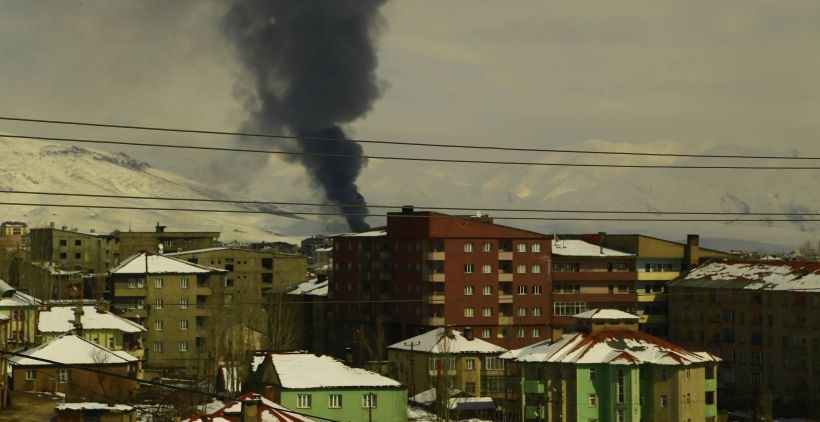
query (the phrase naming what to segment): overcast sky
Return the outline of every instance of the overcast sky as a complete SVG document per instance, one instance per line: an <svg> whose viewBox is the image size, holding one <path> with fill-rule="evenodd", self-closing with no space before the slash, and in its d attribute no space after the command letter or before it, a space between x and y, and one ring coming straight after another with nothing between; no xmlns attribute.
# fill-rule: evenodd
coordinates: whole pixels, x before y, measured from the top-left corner
<svg viewBox="0 0 820 422"><path fill-rule="evenodd" d="M378 74L386 88L367 116L349 125L352 137L459 144L568 147L593 139L623 144L646 153L663 140L691 146L692 153L715 147L759 149L817 156L820 104L820 1L604 1L390 0L382 9L385 23L378 37ZM242 72L219 26L226 3L214 1L0 0L0 115L236 131L246 115L234 94ZM132 153L178 170L194 172L201 157L188 153L142 150ZM30 135L75 133L69 130L0 122L0 130ZM166 135L154 138L130 133L116 136L172 143L179 140ZM366 147L365 153L389 153L376 147Z"/></svg>

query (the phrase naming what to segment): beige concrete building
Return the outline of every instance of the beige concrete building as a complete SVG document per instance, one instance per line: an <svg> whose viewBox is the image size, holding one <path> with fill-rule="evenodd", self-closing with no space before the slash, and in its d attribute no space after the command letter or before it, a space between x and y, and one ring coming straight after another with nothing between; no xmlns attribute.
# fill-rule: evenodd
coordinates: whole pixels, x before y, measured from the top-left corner
<svg viewBox="0 0 820 422"><path fill-rule="evenodd" d="M225 312L224 290L226 270L218 269L152 253L140 253L126 259L109 273L112 311L146 327L145 366L146 372L153 370L167 376L203 376L209 371L215 371L219 354L218 341L226 330L221 314Z"/></svg>

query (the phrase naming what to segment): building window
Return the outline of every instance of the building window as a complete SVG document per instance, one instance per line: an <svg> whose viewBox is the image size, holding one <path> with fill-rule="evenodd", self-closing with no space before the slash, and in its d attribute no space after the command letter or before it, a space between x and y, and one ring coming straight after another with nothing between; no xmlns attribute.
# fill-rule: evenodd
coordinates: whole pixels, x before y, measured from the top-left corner
<svg viewBox="0 0 820 422"><path fill-rule="evenodd" d="M143 288L144 286L144 279L138 278L131 278L129 279L128 280L128 288Z"/></svg>
<svg viewBox="0 0 820 422"><path fill-rule="evenodd" d="M179 329L182 330L187 330L188 328L188 320L180 320L179 323Z"/></svg>
<svg viewBox="0 0 820 422"><path fill-rule="evenodd" d="M155 309L163 309L164 303L164 299L156 299L155 302Z"/></svg>
<svg viewBox="0 0 820 422"><path fill-rule="evenodd" d="M153 351L155 352L162 353L163 351L163 343L161 342L154 342L153 345Z"/></svg>
<svg viewBox="0 0 820 422"><path fill-rule="evenodd" d="M158 331L162 331L164 328L164 321L162 320L156 320L155 323L155 330Z"/></svg>
<svg viewBox="0 0 820 422"><path fill-rule="evenodd" d="M475 370L475 359L471 358L467 358L469 359L465 359L465 369L468 370Z"/></svg>
<svg viewBox="0 0 820 422"><path fill-rule="evenodd" d="M310 394L297 394L297 408L309 408L311 407L311 403L312 395Z"/></svg>
<svg viewBox="0 0 820 422"><path fill-rule="evenodd" d="M377 406L377 398L376 394L372 393L367 393L362 396L362 407L365 408L376 408Z"/></svg>
<svg viewBox="0 0 820 422"><path fill-rule="evenodd" d="M518 294L521 295L526 295L527 293L527 286L521 285L517 287Z"/></svg>
<svg viewBox="0 0 820 422"><path fill-rule="evenodd" d="M180 341L178 345L178 350L181 352L187 352L188 350L188 342L186 341Z"/></svg>
<svg viewBox="0 0 820 422"><path fill-rule="evenodd" d="M483 316L486 317L491 317L493 313L491 307L484 307L482 313Z"/></svg>
<svg viewBox="0 0 820 422"><path fill-rule="evenodd" d="M531 251L534 252L541 252L541 244L539 243L533 243L531 246Z"/></svg>
<svg viewBox="0 0 820 422"><path fill-rule="evenodd" d="M517 246L517 252L525 252L527 251L527 247L526 243L518 243Z"/></svg>
<svg viewBox="0 0 820 422"><path fill-rule="evenodd" d="M516 268L516 272L520 274L526 273L527 271L527 266L524 264L518 264Z"/></svg>
<svg viewBox="0 0 820 422"><path fill-rule="evenodd" d="M531 267L531 272L534 273L541 273L542 268L541 264L533 264Z"/></svg>
<svg viewBox="0 0 820 422"><path fill-rule="evenodd" d="M487 356L489 357L485 357L484 368L486 370L504 370L504 360L497 357L491 356Z"/></svg>
<svg viewBox="0 0 820 422"><path fill-rule="evenodd" d="M492 336L492 330L488 328L484 328L481 332L481 337L484 338L491 338Z"/></svg>
<svg viewBox="0 0 820 422"><path fill-rule="evenodd" d="M596 407L598 402L597 399L597 395L594 393L589 393L588 396L588 405L591 407Z"/></svg>
<svg viewBox="0 0 820 422"><path fill-rule="evenodd" d="M660 398L660 407L667 407L668 401L668 399L666 395L661 395Z"/></svg>
<svg viewBox="0 0 820 422"><path fill-rule="evenodd" d="M467 273L473 273L474 271L474 265L472 264L465 264L464 267L464 272Z"/></svg>
<svg viewBox="0 0 820 422"><path fill-rule="evenodd" d="M616 421L619 422L625 422L625 413L624 409L617 409L616 412Z"/></svg>
<svg viewBox="0 0 820 422"><path fill-rule="evenodd" d="M36 380L37 378L37 371L35 370L26 370L26 380Z"/></svg>
<svg viewBox="0 0 820 422"><path fill-rule="evenodd" d="M625 371L622 369L616 369L616 395L617 393L616 402L619 403L624 403L625 399Z"/></svg>
<svg viewBox="0 0 820 422"><path fill-rule="evenodd" d="M155 280L155 287L158 288L163 288L164 286L164 279L160 278L159 278Z"/></svg>
<svg viewBox="0 0 820 422"><path fill-rule="evenodd" d="M82 258L82 254L80 252L76 252L74 255L74 258L79 260L80 259Z"/></svg>
<svg viewBox="0 0 820 422"><path fill-rule="evenodd" d="M341 408L342 406L342 395L340 394L330 394L329 397L329 402L328 407L331 408Z"/></svg>
<svg viewBox="0 0 820 422"><path fill-rule="evenodd" d="M474 317L474 308L472 307L467 307L465 308L464 309L464 316L467 317Z"/></svg>
<svg viewBox="0 0 820 422"><path fill-rule="evenodd" d="M188 288L188 279L187 277L184 277L180 278L180 288Z"/></svg>
<svg viewBox="0 0 820 422"><path fill-rule="evenodd" d="M488 242L484 242L483 247L483 251L486 252L492 252L493 248L492 247L492 243Z"/></svg>
<svg viewBox="0 0 820 422"><path fill-rule="evenodd" d="M532 293L535 295L540 295L542 292L542 286L540 285L536 285L532 286Z"/></svg>
<svg viewBox="0 0 820 422"><path fill-rule="evenodd" d="M490 264L485 264L483 265L482 266L482 272L486 274L492 273L492 265Z"/></svg>
<svg viewBox="0 0 820 422"><path fill-rule="evenodd" d="M520 327L520 328L517 329L517 337L520 338L524 338L525 336L525 329Z"/></svg>
<svg viewBox="0 0 820 422"><path fill-rule="evenodd" d="M483 295L492 295L492 286L491 286L488 285L483 287Z"/></svg>
<svg viewBox="0 0 820 422"><path fill-rule="evenodd" d="M536 307L532 308L532 316L542 316L542 308L540 307Z"/></svg>
<svg viewBox="0 0 820 422"><path fill-rule="evenodd" d="M108 347L110 350L114 350L115 348L115 341L114 337L109 337L108 340Z"/></svg>
<svg viewBox="0 0 820 422"><path fill-rule="evenodd" d="M179 308L182 309L187 309L188 307L188 299L186 298L181 298L179 304Z"/></svg>
<svg viewBox="0 0 820 422"><path fill-rule="evenodd" d="M69 381L69 370L67 369L58 369L56 373L57 377L57 382L60 383L65 383Z"/></svg>
<svg viewBox="0 0 820 422"><path fill-rule="evenodd" d="M464 287L464 295L473 295L474 293L474 288L472 285L468 285Z"/></svg>
<svg viewBox="0 0 820 422"><path fill-rule="evenodd" d="M526 307L519 307L517 311L518 316L525 317L523 316L527 316L527 311Z"/></svg>
<svg viewBox="0 0 820 422"><path fill-rule="evenodd" d="M464 252L474 252L474 245L472 242L468 242L464 244Z"/></svg>
<svg viewBox="0 0 820 422"><path fill-rule="evenodd" d="M144 305L144 300L142 299L137 299L131 298L133 299L129 299L129 309L143 309Z"/></svg>
<svg viewBox="0 0 820 422"><path fill-rule="evenodd" d="M532 328L532 336L533 338L537 338L541 337L541 329L538 327L534 327L536 328Z"/></svg>
<svg viewBox="0 0 820 422"><path fill-rule="evenodd" d="M465 392L469 394L475 394L476 387L476 383L474 382L466 382L465 385Z"/></svg>
<svg viewBox="0 0 820 422"><path fill-rule="evenodd" d="M595 380L596 378L596 369L594 368L590 368L589 371L589 380Z"/></svg>
<svg viewBox="0 0 820 422"><path fill-rule="evenodd" d="M564 316L571 316L586 311L586 302L553 302L554 309L553 310L553 315Z"/></svg>
<svg viewBox="0 0 820 422"><path fill-rule="evenodd" d="M67 239L60 239L59 241L59 245L62 246L67 246L68 242Z"/></svg>

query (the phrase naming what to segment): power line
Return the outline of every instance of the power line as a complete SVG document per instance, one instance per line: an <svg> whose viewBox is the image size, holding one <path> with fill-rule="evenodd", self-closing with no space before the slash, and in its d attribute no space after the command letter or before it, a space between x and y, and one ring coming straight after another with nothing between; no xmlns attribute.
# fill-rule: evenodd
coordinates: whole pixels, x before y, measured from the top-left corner
<svg viewBox="0 0 820 422"><path fill-rule="evenodd" d="M475 160L461 159L425 158L327 153L317 153L298 151L263 150L240 148L214 147L122 141L98 140L74 138L21 135L3 135L7 138L41 140L82 143L124 145L130 146L160 148L185 149L250 153L258 153L345 159L369 159L420 162L505 165L559 167L623 168L660 169L740 170L820 170L820 166L770 166L748 165L664 165L642 164L603 164L525 161Z"/></svg>
<svg viewBox="0 0 820 422"><path fill-rule="evenodd" d="M7 190L0 189L0 193L12 194L77 197L118 199L153 200L216 203L228 203L248 205L305 206L342 208L360 206L355 204L333 204L305 202L271 201L201 198L183 197L169 197L78 193L31 191ZM570 213L593 214L633 214L656 215L723 215L746 216L752 215L765 216L820 216L820 213L794 213L772 212L718 212L696 211L647 211L625 210L596 210L574 209L500 208L481 208L482 211L505 212L538 213ZM452 207L420 206L419 209L425 210L452 211L456 210L461 211L472 210L476 207ZM367 208L390 209L400 209L402 205L382 205L368 204Z"/></svg>
<svg viewBox="0 0 820 422"><path fill-rule="evenodd" d="M804 160L820 160L820 157L775 156L777 155L764 156L729 154L692 154L670 153L653 153L606 151L514 147L508 146L502 147L470 145L459 145L423 142L410 142L360 139L343 139L323 137L312 137L292 135L279 135L262 133L207 130L184 128L173 128L153 126L109 124L90 122L28 118L5 116L0 116L0 120L49 124L136 130L212 135L231 136L310 141L332 141L347 140L362 144L374 144L462 149L527 152L586 154L636 156L662 157L703 158L763 159Z"/></svg>

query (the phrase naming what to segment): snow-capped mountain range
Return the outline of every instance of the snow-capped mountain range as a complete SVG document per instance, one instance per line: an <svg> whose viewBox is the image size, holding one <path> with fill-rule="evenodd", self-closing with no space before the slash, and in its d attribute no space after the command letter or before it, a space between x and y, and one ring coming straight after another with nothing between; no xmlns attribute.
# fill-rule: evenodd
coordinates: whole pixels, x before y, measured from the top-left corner
<svg viewBox="0 0 820 422"><path fill-rule="evenodd" d="M820 240L820 223L793 216L789 222L745 222L741 216L730 222L641 222L605 221L611 214L551 213L506 213L495 209L564 210L590 210L726 212L745 214L763 212L807 214L817 212L820 194L817 189L820 175L817 171L742 171L531 166L433 165L429 163L371 160L358 181L362 192L370 204L451 207L463 209L443 212L457 214L483 210L501 224L549 233L638 233L683 242L689 233L700 234L702 246L725 249L738 248L772 251L792 249L806 241ZM275 171L294 164L273 162L271 174L278 179L267 188L243 196L213 184L206 185L119 153L102 152L82 146L0 137L0 196L4 220L22 220L32 227L67 226L83 231L150 231L158 222L172 230L201 230L222 232L222 240L262 241L281 240L296 242L309 235L344 231L339 221L320 216L289 214L299 208L275 205L224 203L215 200L251 201L272 198L300 198L307 203L319 202L309 190L301 171ZM525 160L546 163L697 164L721 164L683 157L609 157L550 153L539 156L530 153ZM611 151L636 149L635 145L589 141L577 149ZM651 150L672 153L693 151L670 141L653 144ZM545 218L585 217L591 221L505 220L503 215ZM676 218L734 218L714 215L680 215ZM758 151L733 150L731 154L771 155ZM367 220L374 226L383 225L384 219L375 215ZM701 149L700 153L725 154L730 152L719 149ZM194 212L174 209L204 209L236 212ZM623 215L627 218L651 218L657 215ZM770 160L764 165L796 165ZM377 215L391 210L375 208L370 211ZM722 164L749 164L723 160ZM54 194L79 194L96 196L67 196ZM22 194L18 192L40 192L49 194ZM275 194L286 188L287 196Z"/></svg>

